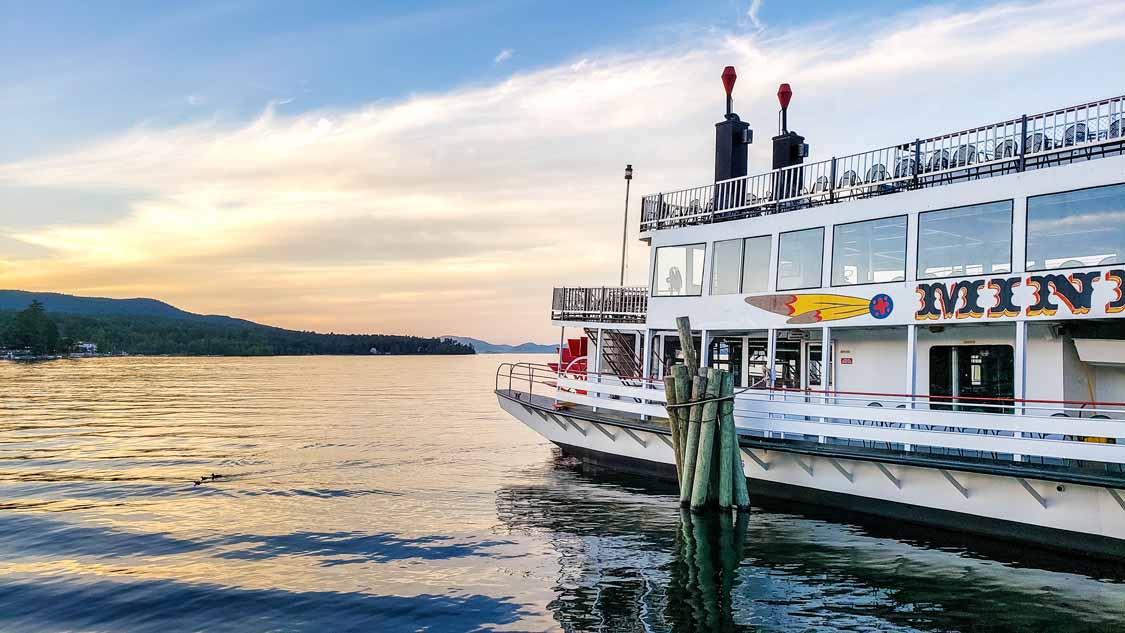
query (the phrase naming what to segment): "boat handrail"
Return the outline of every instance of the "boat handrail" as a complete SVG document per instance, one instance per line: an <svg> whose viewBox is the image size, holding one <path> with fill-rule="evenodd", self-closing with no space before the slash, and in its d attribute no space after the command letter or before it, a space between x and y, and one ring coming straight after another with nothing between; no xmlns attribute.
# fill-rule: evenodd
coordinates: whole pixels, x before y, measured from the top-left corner
<svg viewBox="0 0 1125 633"><path fill-rule="evenodd" d="M872 196L1042 168L1122 154L1125 149L1125 95L1103 99L880 148L688 188L642 196L641 231L746 218Z"/></svg>
<svg viewBox="0 0 1125 633"><path fill-rule="evenodd" d="M760 389L764 391L769 391L816 394L823 394L827 396L864 396L898 398L909 398L937 400L963 400L970 399L975 402L1020 403L1068 405L1125 407L1125 402L1073 400L1062 400L1029 398L960 396L933 394L910 394L856 391L847 391L828 389L774 387Z"/></svg>
<svg viewBox="0 0 1125 633"><path fill-rule="evenodd" d="M1125 402L1034 398L958 396L940 394L855 391L829 389L753 386L742 395L749 397L757 395L786 394L803 395L813 397L853 400L857 397L891 399L922 405L933 403L1001 409L1011 409L1021 405L1050 405L1042 407L1028 406L1018 407L1024 409L1041 409L1103 412L1108 411L1125 413ZM499 365L496 372L498 389L502 378L506 376L511 384L512 379L554 387L560 372L546 364L527 362L504 362ZM645 385L650 389L663 390L663 379L634 376L620 376L611 372L597 372L586 370L578 373L592 386L600 384L602 376ZM519 368L525 369L523 374L516 373ZM505 367L510 368L507 374L503 374ZM597 376L597 381L589 379Z"/></svg>

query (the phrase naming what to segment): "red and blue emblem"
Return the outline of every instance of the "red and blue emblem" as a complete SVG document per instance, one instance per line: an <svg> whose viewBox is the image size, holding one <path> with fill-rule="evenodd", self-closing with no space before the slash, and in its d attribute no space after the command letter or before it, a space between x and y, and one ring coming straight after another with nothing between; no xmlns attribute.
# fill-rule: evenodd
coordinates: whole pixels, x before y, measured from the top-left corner
<svg viewBox="0 0 1125 633"><path fill-rule="evenodd" d="M883 319L889 316L893 310L893 300L888 294L880 293L872 297L869 304L869 311L872 317L879 319Z"/></svg>

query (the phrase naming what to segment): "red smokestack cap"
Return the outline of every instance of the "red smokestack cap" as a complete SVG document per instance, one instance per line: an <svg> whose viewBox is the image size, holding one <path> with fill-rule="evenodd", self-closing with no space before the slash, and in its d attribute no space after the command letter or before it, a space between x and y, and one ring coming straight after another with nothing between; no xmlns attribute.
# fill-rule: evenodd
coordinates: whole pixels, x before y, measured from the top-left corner
<svg viewBox="0 0 1125 633"><path fill-rule="evenodd" d="M726 93L728 97L731 96L737 76L734 66L726 66L721 76Z"/></svg>
<svg viewBox="0 0 1125 633"><path fill-rule="evenodd" d="M777 94L782 110L787 109L793 93L788 83L782 83L779 87Z"/></svg>

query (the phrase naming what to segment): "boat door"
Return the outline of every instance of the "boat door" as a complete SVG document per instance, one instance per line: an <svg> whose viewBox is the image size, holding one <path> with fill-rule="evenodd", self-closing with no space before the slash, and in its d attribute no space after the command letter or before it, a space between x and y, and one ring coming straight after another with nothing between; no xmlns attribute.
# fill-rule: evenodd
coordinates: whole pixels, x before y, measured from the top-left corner
<svg viewBox="0 0 1125 633"><path fill-rule="evenodd" d="M802 351L806 341L792 340L777 340L774 363L775 377L775 386L788 389L802 389L805 378L803 368L808 365L802 361L804 357Z"/></svg>
<svg viewBox="0 0 1125 633"><path fill-rule="evenodd" d="M996 401L1014 398L1014 348L1010 345L964 345L936 345L930 348L929 356L930 368L930 395L943 397L929 405L931 409L984 412L1012 413L1012 408L998 406Z"/></svg>
<svg viewBox="0 0 1125 633"><path fill-rule="evenodd" d="M823 390L827 388L823 383L822 378L824 374L822 366L822 345L820 341L805 341L802 346L804 361L803 365L805 369L802 375L801 389ZM829 385L832 380L831 372L834 350L830 343L829 352Z"/></svg>

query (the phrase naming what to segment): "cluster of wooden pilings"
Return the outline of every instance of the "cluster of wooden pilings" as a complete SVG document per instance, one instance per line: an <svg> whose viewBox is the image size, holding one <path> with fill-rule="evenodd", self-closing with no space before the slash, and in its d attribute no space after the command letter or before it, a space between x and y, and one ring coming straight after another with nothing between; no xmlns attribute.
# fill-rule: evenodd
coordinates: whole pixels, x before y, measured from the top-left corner
<svg viewBox="0 0 1125 633"><path fill-rule="evenodd" d="M672 367L664 379L668 414L680 491L680 504L698 513L710 508L749 510L749 497L734 422L734 387L732 374L728 371L700 367L698 354L695 349L688 317L679 317L676 322L685 362Z"/></svg>

